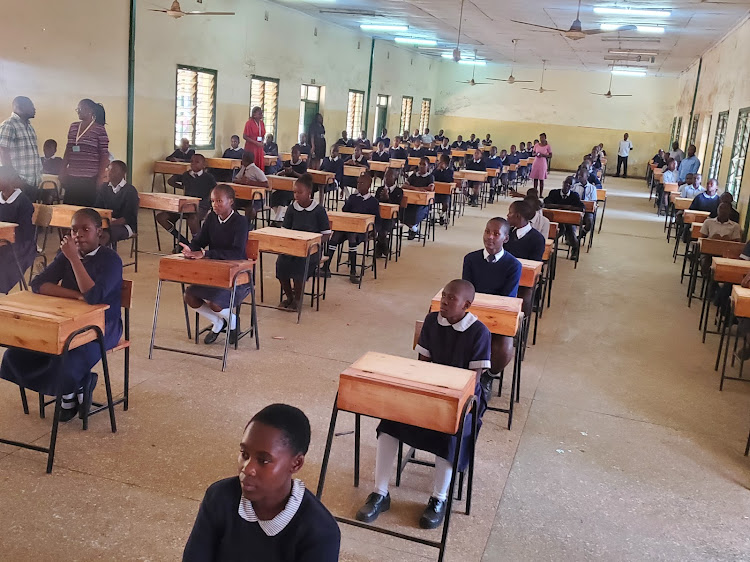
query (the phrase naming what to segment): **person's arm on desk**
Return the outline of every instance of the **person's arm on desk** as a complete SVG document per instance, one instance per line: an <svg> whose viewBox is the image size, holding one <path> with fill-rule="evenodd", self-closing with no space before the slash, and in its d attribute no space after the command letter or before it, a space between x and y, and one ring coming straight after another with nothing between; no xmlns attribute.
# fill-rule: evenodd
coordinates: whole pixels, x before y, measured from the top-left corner
<svg viewBox="0 0 750 562"><path fill-rule="evenodd" d="M741 282L741 286L744 288L750 288L750 272L747 273Z"/></svg>

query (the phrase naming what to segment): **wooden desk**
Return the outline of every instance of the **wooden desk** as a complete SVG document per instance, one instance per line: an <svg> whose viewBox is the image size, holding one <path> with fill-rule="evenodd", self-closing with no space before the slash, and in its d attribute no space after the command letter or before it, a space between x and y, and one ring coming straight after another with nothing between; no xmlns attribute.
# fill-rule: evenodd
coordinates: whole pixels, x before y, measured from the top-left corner
<svg viewBox="0 0 750 562"><path fill-rule="evenodd" d="M454 192L452 191L457 187L457 183L438 182L434 182L435 194L450 195Z"/></svg>
<svg viewBox="0 0 750 562"><path fill-rule="evenodd" d="M400 208L400 206L396 204L384 203L379 203L380 209L380 215L381 219L386 220L397 219Z"/></svg>
<svg viewBox="0 0 750 562"><path fill-rule="evenodd" d="M554 247L554 240L548 238L545 242L545 250L543 256L543 260L547 262L550 258Z"/></svg>
<svg viewBox="0 0 750 562"><path fill-rule="evenodd" d="M675 210L688 210L693 200L691 198L687 198L675 197L673 202ZM671 195L670 198L671 200Z"/></svg>
<svg viewBox="0 0 750 562"><path fill-rule="evenodd" d="M583 205L584 203L585 212L590 213L594 213L596 210L597 201L582 201Z"/></svg>
<svg viewBox="0 0 750 562"><path fill-rule="evenodd" d="M703 238L698 238L699 249L699 253L719 257L733 259L738 259L744 249L745 243L715 239Z"/></svg>
<svg viewBox="0 0 750 562"><path fill-rule="evenodd" d="M367 167L361 166L349 166L345 165L343 168L343 175L351 177L358 177L362 175L366 170L367 172Z"/></svg>
<svg viewBox="0 0 750 562"><path fill-rule="evenodd" d="M164 160L160 161L155 161L153 171L154 174L162 174L179 175L189 170L191 165L190 162L174 162Z"/></svg>
<svg viewBox="0 0 750 562"><path fill-rule="evenodd" d="M49 226L59 228L70 229L73 215L79 210L86 207L72 205L59 204L48 206L52 211L51 220ZM112 216L112 210L108 209L93 208L101 215L104 229L108 227ZM42 205L34 203L35 208Z"/></svg>
<svg viewBox="0 0 750 562"><path fill-rule="evenodd" d="M347 155L351 156L353 155L355 151L354 147L349 147L341 145L339 145L339 153L342 155Z"/></svg>
<svg viewBox="0 0 750 562"><path fill-rule="evenodd" d="M696 222L698 223L685 223L687 224L691 224L691 239L694 239L693 240L702 238L703 236L701 233L702 223L700 222Z"/></svg>
<svg viewBox="0 0 750 562"><path fill-rule="evenodd" d="M597 189L597 200L598 202L602 202L606 201L607 195L607 190L605 189Z"/></svg>
<svg viewBox="0 0 750 562"><path fill-rule="evenodd" d="M370 160L369 165L371 171L386 172L389 167L389 162Z"/></svg>
<svg viewBox="0 0 750 562"><path fill-rule="evenodd" d="M331 229L335 231L358 233L367 233L374 228L375 216L368 214L333 211L327 211Z"/></svg>
<svg viewBox="0 0 750 562"><path fill-rule="evenodd" d="M544 263L542 261L538 261L523 259L519 259L522 265L522 272L519 286L524 287L531 288L535 287L541 274ZM550 239L549 242L553 242Z"/></svg>
<svg viewBox="0 0 750 562"><path fill-rule="evenodd" d="M701 223L705 221L710 215L710 213L706 211L686 210L683 215L683 219L684 223Z"/></svg>
<svg viewBox="0 0 750 562"><path fill-rule="evenodd" d="M407 158L407 161L408 165L413 166L418 166L421 160L421 157L411 157L411 156Z"/></svg>
<svg viewBox="0 0 750 562"><path fill-rule="evenodd" d="M322 238L321 233L313 233L288 229L269 227L265 227L257 230L250 231L248 235L249 240L258 240L259 244L259 252L266 252L301 257L306 257L310 254L310 250L319 248Z"/></svg>
<svg viewBox="0 0 750 562"><path fill-rule="evenodd" d="M552 222L556 222L559 224L563 224L580 225L583 219L583 212L558 209L550 209L544 208L542 214Z"/></svg>
<svg viewBox="0 0 750 562"><path fill-rule="evenodd" d="M158 211L164 211L178 213L189 213L196 212L201 198L195 197L164 193L152 193L143 192L139 194L140 208Z"/></svg>
<svg viewBox="0 0 750 562"><path fill-rule="evenodd" d="M233 170L241 168L242 163L240 159L222 158L205 158L205 164L207 168L216 169L229 170Z"/></svg>
<svg viewBox="0 0 750 562"><path fill-rule="evenodd" d="M488 328L491 333L512 337L516 335L523 318L522 306L524 301L519 298L498 296L481 293L476 293L475 298L469 310ZM432 298L430 312L439 311L442 294L442 289Z"/></svg>
<svg viewBox="0 0 750 562"><path fill-rule="evenodd" d="M428 205L434 201L435 192L413 190L411 189L403 189L404 199L407 204L422 205Z"/></svg>
<svg viewBox="0 0 750 562"><path fill-rule="evenodd" d="M236 198L241 200L252 201L258 200L263 201L267 193L272 188L268 187L244 185L244 184L230 183L228 185L234 189Z"/></svg>
<svg viewBox="0 0 750 562"><path fill-rule="evenodd" d="M679 193L679 185L676 183L665 183L663 184L664 188L664 192L667 193L675 193L673 192Z"/></svg>
<svg viewBox="0 0 750 562"><path fill-rule="evenodd" d="M366 353L340 374L337 405L339 409L425 428L448 434L456 434L463 418L465 404L474 393L476 375L473 371L370 351Z"/></svg>
<svg viewBox="0 0 750 562"><path fill-rule="evenodd" d="M269 167L277 164L278 160L278 156L268 155L264 155L264 167Z"/></svg>
<svg viewBox="0 0 750 562"><path fill-rule="evenodd" d="M281 152L280 155L282 162L286 162L291 161L291 152ZM308 160L308 155L306 154L301 154L300 157L301 161L307 162Z"/></svg>
<svg viewBox="0 0 750 562"><path fill-rule="evenodd" d="M738 285L734 285L732 288L731 298L734 309L734 315L737 317L746 318L750 318L750 288L744 288Z"/></svg>
<svg viewBox="0 0 750 562"><path fill-rule="evenodd" d="M4 241L10 243L15 243L15 232L18 225L16 223L4 222L0 222L0 241Z"/></svg>
<svg viewBox="0 0 750 562"><path fill-rule="evenodd" d="M406 162L406 160L402 159L390 159L389 162L389 168L397 169L401 169L405 166Z"/></svg>
<svg viewBox="0 0 750 562"><path fill-rule="evenodd" d="M313 179L314 184L319 185L327 185L334 182L335 178L335 173L331 172L327 172L318 170L308 170L307 173L311 175Z"/></svg>
<svg viewBox="0 0 750 562"><path fill-rule="evenodd" d="M557 236L558 230L559 230L559 226L558 222L550 221L550 226L549 230L548 239L554 240Z"/></svg>
<svg viewBox="0 0 750 562"><path fill-rule="evenodd" d="M713 257L711 268L713 281L736 284L740 284L745 275L750 271L750 260L732 259L720 257Z"/></svg>
<svg viewBox="0 0 750 562"><path fill-rule="evenodd" d="M288 191L293 192L296 179L297 178L284 176L274 175L268 175L267 178L269 186L272 190L284 191Z"/></svg>
<svg viewBox="0 0 750 562"><path fill-rule="evenodd" d="M499 172L499 168L488 168L486 172L487 172L487 177L489 178L493 177L497 177ZM506 173L505 167L503 167L503 172L501 173Z"/></svg>
<svg viewBox="0 0 750 562"><path fill-rule="evenodd" d="M488 174L486 171L464 170L462 178L467 181L484 182L488 181L487 180Z"/></svg>

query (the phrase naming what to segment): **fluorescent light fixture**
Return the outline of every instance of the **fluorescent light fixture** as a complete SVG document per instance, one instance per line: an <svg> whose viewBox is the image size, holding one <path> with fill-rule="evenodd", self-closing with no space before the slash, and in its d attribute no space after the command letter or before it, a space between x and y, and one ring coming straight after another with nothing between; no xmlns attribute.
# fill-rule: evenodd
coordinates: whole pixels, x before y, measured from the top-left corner
<svg viewBox="0 0 750 562"><path fill-rule="evenodd" d="M621 8L613 7L604 7L598 6L593 9L595 13L600 14L625 15L630 16L641 16L664 17L671 17L671 10L647 9Z"/></svg>
<svg viewBox="0 0 750 562"><path fill-rule="evenodd" d="M462 59L457 62L460 64L479 66L484 66L486 65L486 61L482 60L464 59Z"/></svg>
<svg viewBox="0 0 750 562"><path fill-rule="evenodd" d="M644 51L625 49L609 49L607 53L615 55L636 56L644 56L651 57L660 55L658 51Z"/></svg>
<svg viewBox="0 0 750 562"><path fill-rule="evenodd" d="M611 74L616 75L628 76L639 77L644 77L648 74L645 70L615 69L611 71Z"/></svg>
<svg viewBox="0 0 750 562"><path fill-rule="evenodd" d="M666 29L662 26L642 25L637 25L636 30L641 33L664 33ZM600 23L600 29L606 31L614 31L619 29L630 24L620 23Z"/></svg>
<svg viewBox="0 0 750 562"><path fill-rule="evenodd" d="M443 58L448 59L452 59L453 57L452 53L444 53L440 56Z"/></svg>
<svg viewBox="0 0 750 562"><path fill-rule="evenodd" d="M619 29L629 24L621 23L603 23L601 24L600 25L600 29L606 31L611 31Z"/></svg>
<svg viewBox="0 0 750 562"><path fill-rule="evenodd" d="M393 39L396 43L405 44L419 45L428 46L436 46L438 41L430 39L415 38L405 37L397 37Z"/></svg>
<svg viewBox="0 0 750 562"><path fill-rule="evenodd" d="M367 24L361 24L360 29L364 31L384 31L401 32L408 31L409 27L405 25L389 25Z"/></svg>

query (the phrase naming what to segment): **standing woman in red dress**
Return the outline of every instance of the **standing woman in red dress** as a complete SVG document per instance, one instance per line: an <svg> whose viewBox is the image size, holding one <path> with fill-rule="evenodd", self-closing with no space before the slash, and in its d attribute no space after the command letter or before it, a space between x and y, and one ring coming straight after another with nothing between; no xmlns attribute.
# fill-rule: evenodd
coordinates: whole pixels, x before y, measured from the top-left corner
<svg viewBox="0 0 750 562"><path fill-rule="evenodd" d="M263 145L266 133L265 125L262 120L262 109L256 105L251 112L251 117L246 123L243 134L245 142L244 152L253 152L254 156L254 162L263 170L264 154Z"/></svg>

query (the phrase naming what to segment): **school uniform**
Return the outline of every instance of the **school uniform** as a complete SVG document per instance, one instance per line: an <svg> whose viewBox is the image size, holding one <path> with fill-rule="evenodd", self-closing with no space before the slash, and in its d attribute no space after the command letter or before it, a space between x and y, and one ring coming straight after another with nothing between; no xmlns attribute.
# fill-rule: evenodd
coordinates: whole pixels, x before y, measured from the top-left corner
<svg viewBox="0 0 750 562"><path fill-rule="evenodd" d="M32 220L34 209L33 204L21 189L17 188L6 200L0 192L0 222L8 222L17 224L15 231L15 241L12 245L0 244L0 262L5 266L0 269L0 293L8 293L14 286L20 282L23 274L33 263L36 253L35 230ZM13 252L17 258L21 271L16 267Z"/></svg>
<svg viewBox="0 0 750 562"><path fill-rule="evenodd" d="M181 182L186 196L198 197L202 199L199 204L199 213L201 220L211 207L210 198L210 194L212 190L217 184L214 176L205 170L196 173L190 170L181 175Z"/></svg>
<svg viewBox="0 0 750 562"><path fill-rule="evenodd" d="M369 163L366 157L363 154L358 157L352 156L346 163L346 165L351 166L363 167L369 170ZM352 189L356 188L358 178L351 176L343 176L343 185ZM342 167L342 175L343 173L343 165Z"/></svg>
<svg viewBox="0 0 750 562"><path fill-rule="evenodd" d="M266 142L263 146L264 155L269 156L277 156L276 161L272 165L268 166L265 165L265 160L264 158L263 172L269 175L273 175L277 173L281 168L281 163L278 159L279 152L277 143L273 142L270 143Z"/></svg>
<svg viewBox="0 0 750 562"><path fill-rule="evenodd" d="M137 226L139 206L139 198L137 189L123 179L115 186L110 182L101 186L96 198L95 207L105 209L112 209L112 219L125 219L125 225L110 224L109 229L112 243L128 239L137 231Z"/></svg>
<svg viewBox="0 0 750 562"><path fill-rule="evenodd" d="M241 160L244 154L244 149L241 147L236 148L238 149L228 148L223 152L222 158L233 159Z"/></svg>
<svg viewBox="0 0 750 562"><path fill-rule="evenodd" d="M383 152L375 151L370 155L370 160L373 161L384 162L388 162L390 158L389 150L384 150Z"/></svg>
<svg viewBox="0 0 750 562"><path fill-rule="evenodd" d="M710 218L716 218L718 207L720 203L718 192L713 196L709 196L706 192L704 192L697 195L693 200L689 208L691 210L706 211L710 213Z"/></svg>
<svg viewBox="0 0 750 562"><path fill-rule="evenodd" d="M473 149L475 149L479 147L479 139L474 139L473 141L471 140L466 141L467 146Z"/></svg>
<svg viewBox="0 0 750 562"><path fill-rule="evenodd" d="M535 214L534 218L530 222L533 228L542 234L545 240L549 237L550 225L550 221L543 214L542 209L539 209Z"/></svg>
<svg viewBox="0 0 750 562"><path fill-rule="evenodd" d="M426 150L424 146L420 146L419 148L414 148L414 147L409 149L409 157L416 157L421 158L425 156Z"/></svg>
<svg viewBox="0 0 750 562"><path fill-rule="evenodd" d="M41 157L43 174L59 175L62 169L63 160L59 157L50 157L52 158Z"/></svg>
<svg viewBox="0 0 750 562"><path fill-rule="evenodd" d="M442 143L442 142L445 137L445 135L439 135L439 134L434 136L434 140Z"/></svg>
<svg viewBox="0 0 750 562"><path fill-rule="evenodd" d="M339 559L340 541L340 532L336 521L321 502L297 479L293 479L291 494L284 509L270 521L259 520L250 501L243 497L239 478L235 476L215 482L208 488L198 510L197 517L183 553L183 562L245 562L253 560L267 562L285 562L300 561L335 562Z"/></svg>
<svg viewBox="0 0 750 562"><path fill-rule="evenodd" d="M247 220L237 212L232 211L227 219L223 220L212 210L207 216L199 232L192 240L189 245L191 250L198 251L205 249L204 258L218 260L246 260L246 246L248 235L248 225ZM211 302L218 305L223 309L229 308L232 290L194 284L188 286L185 290L186 294L201 300ZM235 305L241 302L250 294L251 284L237 285L235 296Z"/></svg>
<svg viewBox="0 0 750 562"><path fill-rule="evenodd" d="M509 166L514 164L518 166L520 159L520 154L517 150L515 153L509 153L506 157L506 159L503 165L507 165ZM509 171L507 177L508 181L514 181L517 177L518 171Z"/></svg>
<svg viewBox="0 0 750 562"><path fill-rule="evenodd" d="M472 158L466 162L466 170L477 171L486 171L487 167L484 159L476 160ZM478 183L477 181L472 183Z"/></svg>
<svg viewBox="0 0 750 562"><path fill-rule="evenodd" d="M525 227L512 229L508 240L504 245L504 249L515 257L521 259L525 259L537 261L542 261L545 248L545 237L539 232L534 229L529 222Z"/></svg>
<svg viewBox="0 0 750 562"><path fill-rule="evenodd" d="M311 152L311 146L307 143L300 143L296 146L298 146L300 150L300 154L303 154L309 156Z"/></svg>
<svg viewBox="0 0 750 562"><path fill-rule="evenodd" d="M584 211L585 207L581 201L579 195L573 190L569 191L567 195L563 194L561 189L553 189L544 200L544 207L571 206L578 211ZM579 241L577 235L577 227L569 224L559 224L559 231L564 235L569 246L577 253L579 246Z"/></svg>
<svg viewBox="0 0 750 562"><path fill-rule="evenodd" d="M384 184L379 187L376 192L375 197L378 203L385 202L399 206L399 213L403 195L403 189L399 187L395 184L389 187ZM393 229L393 219L381 219L378 231L378 243L385 254L388 233ZM383 191L387 192L387 201L384 201Z"/></svg>
<svg viewBox="0 0 750 562"><path fill-rule="evenodd" d="M450 148L460 150L466 150L466 145L468 144L464 141L454 141L450 146Z"/></svg>
<svg viewBox="0 0 750 562"><path fill-rule="evenodd" d="M430 359L434 363L464 369L478 370L490 368L491 335L486 326L471 313L467 312L463 319L452 325L438 312L432 312L426 315L416 350L419 354ZM377 428L377 434L385 433L414 448L432 453L441 458L453 462L459 442L457 436L388 420L382 420ZM464 470L469 463L471 446L472 416L467 413L461 444L461 453L458 465L459 472ZM475 385L475 395L480 403L477 425L481 428L481 416L486 407L480 385L478 381Z"/></svg>
<svg viewBox="0 0 750 562"><path fill-rule="evenodd" d="M378 146L379 142L383 142L386 149L390 147L391 141L392 140L388 137L381 136L377 137L374 143L374 146Z"/></svg>
<svg viewBox="0 0 750 562"><path fill-rule="evenodd" d="M446 154L450 155L451 149L450 145L445 145L445 146L441 144L441 145L437 147L436 152L438 155L446 153Z"/></svg>
<svg viewBox="0 0 750 562"><path fill-rule="evenodd" d="M345 139L342 137L335 142L335 145L349 147L353 147L354 145L352 139Z"/></svg>
<svg viewBox="0 0 750 562"><path fill-rule="evenodd" d="M344 177L343 172L344 166L344 162L341 156L338 156L334 159L328 157L324 158L321 164L320 169L322 171L330 172L335 174L335 180L337 185L341 185L343 181Z"/></svg>
<svg viewBox="0 0 750 562"><path fill-rule="evenodd" d="M409 143L413 143L418 140L422 141L422 136L420 135L413 136L415 135L413 135L408 138Z"/></svg>
<svg viewBox="0 0 750 562"><path fill-rule="evenodd" d="M272 207L288 206L292 201L294 197L292 191L286 191L276 190L271 193L269 206ZM307 163L300 159L300 161L296 163L288 162L290 163L285 163L285 169L288 165L289 168L298 174L303 174L307 172Z"/></svg>
<svg viewBox="0 0 750 562"><path fill-rule="evenodd" d="M498 155L493 156L488 156L485 160L485 169L500 169L504 164L503 159Z"/></svg>
<svg viewBox="0 0 750 562"><path fill-rule="evenodd" d="M380 223L379 202L372 194L368 193L363 196L358 192L349 196L342 209L343 212L374 215L375 219L375 231L379 231ZM357 233L342 231L335 231L329 239L328 248L328 255L332 256L338 246L342 244L346 240L348 243L348 252L355 252L358 246L365 241L366 233ZM350 266L353 271L357 261L350 256Z"/></svg>
<svg viewBox="0 0 750 562"><path fill-rule="evenodd" d="M483 146L487 147L492 146L493 143L492 140L489 140L485 139L481 141L482 146Z"/></svg>
<svg viewBox="0 0 750 562"><path fill-rule="evenodd" d="M448 167L443 170L436 168L433 172L433 177L435 182L448 183L454 183L454 174L452 168ZM436 192L434 200L436 204L445 204L450 205L451 199L451 194L437 194Z"/></svg>
<svg viewBox="0 0 750 562"><path fill-rule="evenodd" d="M395 147L390 148L390 159L405 160L407 159L407 151L401 146Z"/></svg>
<svg viewBox="0 0 750 562"><path fill-rule="evenodd" d="M405 208L403 222L408 226L416 226L429 215L429 205L418 205L410 204ZM424 175L419 174L416 170L409 176L408 181L409 186L416 187L427 187L434 183L434 176L429 172Z"/></svg>
<svg viewBox="0 0 750 562"><path fill-rule="evenodd" d="M283 221L283 228L309 232L330 233L330 223L325 209L314 200L309 207L303 208L296 201L288 208ZM315 269L319 260L318 254L314 254L310 259L309 269L305 272L305 262L306 258L286 255L279 255L276 264L276 278L282 280L293 279L298 281L309 278Z"/></svg>
<svg viewBox="0 0 750 562"><path fill-rule="evenodd" d="M177 148L174 152L167 157L168 160L173 159L180 162L190 162L192 158L195 154L195 150L191 148L184 152L181 148Z"/></svg>
<svg viewBox="0 0 750 562"><path fill-rule="evenodd" d="M696 187L692 185L686 183L681 186L679 190L680 195L678 195L682 198L688 198L692 199L699 194L706 190L702 187Z"/></svg>
<svg viewBox="0 0 750 562"><path fill-rule="evenodd" d="M474 285L476 292L516 298L522 270L522 265L513 255L503 249L498 253L490 256L485 248L466 254L463 261L462 278L470 282Z"/></svg>
<svg viewBox="0 0 750 562"><path fill-rule="evenodd" d="M247 166L242 166L238 172L235 180L245 179L249 181L260 182L268 182L267 177L263 170L261 170L254 162ZM255 199L252 201L253 209L256 211L262 210L264 203L263 199Z"/></svg>
<svg viewBox="0 0 750 562"><path fill-rule="evenodd" d="M72 393L79 390L92 369L102 358L98 341L92 341L69 351L64 366L61 356L51 355L20 349L7 349L0 366L0 377L18 385L49 396ZM83 266L96 284L82 296L87 304L106 304L110 306L105 312L104 343L105 349L111 349L118 343L122 333L121 314L122 261L114 250L101 246L82 258ZM64 288L79 291L73 268L63 253L59 252L49 266L31 281L32 292L39 293L41 286L46 283L58 284Z"/></svg>
<svg viewBox="0 0 750 562"><path fill-rule="evenodd" d="M211 168L210 171L217 181L222 182L231 182L233 179L233 170ZM236 149L228 148L222 153L222 158L241 160L244 153L244 149L240 147Z"/></svg>
<svg viewBox="0 0 750 562"><path fill-rule="evenodd" d="M729 236L731 240L737 241L741 241L741 228L739 224L731 220L722 223L716 218L707 218L702 224L700 231L703 236L710 238L724 237Z"/></svg>
<svg viewBox="0 0 750 562"><path fill-rule="evenodd" d="M369 139L365 138L366 139L358 139L355 144L355 146L357 145L362 146L363 149L371 149L372 145Z"/></svg>

